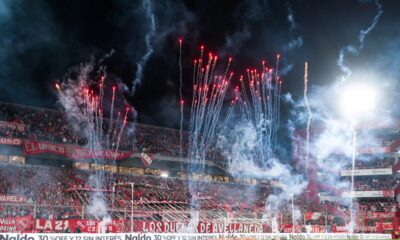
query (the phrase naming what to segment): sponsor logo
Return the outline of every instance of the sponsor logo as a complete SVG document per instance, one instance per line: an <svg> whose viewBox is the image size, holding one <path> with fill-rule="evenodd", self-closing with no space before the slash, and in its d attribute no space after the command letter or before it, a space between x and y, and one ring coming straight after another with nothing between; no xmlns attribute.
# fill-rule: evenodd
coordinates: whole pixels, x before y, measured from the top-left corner
<svg viewBox="0 0 400 240"><path fill-rule="evenodd" d="M0 234L0 240L34 240L34 237L28 237L28 235L27 234L21 235L22 234L12 235L11 236L8 234Z"/></svg>
<svg viewBox="0 0 400 240"><path fill-rule="evenodd" d="M139 234L135 235L129 234L125 234L125 240L152 240L152 238L151 237L146 235L147 234Z"/></svg>

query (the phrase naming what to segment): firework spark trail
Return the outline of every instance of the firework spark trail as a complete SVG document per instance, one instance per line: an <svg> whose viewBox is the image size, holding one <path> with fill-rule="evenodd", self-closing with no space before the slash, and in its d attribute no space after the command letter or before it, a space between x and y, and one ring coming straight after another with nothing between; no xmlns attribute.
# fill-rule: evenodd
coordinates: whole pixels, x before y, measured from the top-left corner
<svg viewBox="0 0 400 240"><path fill-rule="evenodd" d="M219 122L220 116L224 101L224 97L222 97L217 99L218 102L216 103L214 108L209 113L209 119L211 119L207 122ZM213 123L206 133L207 136L209 136L209 138L214 138L215 133L217 125ZM227 91L228 83L232 79L232 75L234 74L231 74L227 81L222 82L227 86L222 90L221 96L225 96ZM222 120L225 124L229 118L231 112L228 109L228 113L225 117L225 122L222 118ZM207 144L208 142L208 140L206 139L202 140L204 141L203 144ZM216 114L211 114L211 112L213 112Z"/></svg>
<svg viewBox="0 0 400 240"><path fill-rule="evenodd" d="M224 99L225 98L211 98L211 101L217 101L215 104L213 103L210 105L215 107L212 110L208 112L206 119L206 125L207 123L207 118L210 122L213 118L214 120L218 119L221 112L222 107ZM231 61L231 58L229 58L229 61L222 79L226 79L227 73L228 73ZM221 81L221 77L220 79L220 83L223 84L227 84L232 79L233 73L231 73L228 79L228 81L224 80ZM215 129L216 125L213 126L213 127L209 129L209 133L205 135L213 136ZM214 59L214 63L211 69L211 76L213 76L213 72L215 68L216 60L217 62L217 58L215 55ZM215 97L219 89L217 88L213 88L213 90L210 95L211 96ZM225 96L227 88L223 88L223 95ZM217 114L212 114L212 113L216 113ZM229 115L226 116L229 117Z"/></svg>
<svg viewBox="0 0 400 240"><path fill-rule="evenodd" d="M116 86L113 86L112 89L112 98L111 102L110 117L109 123L106 136L107 136L108 145L112 144L112 138L110 138L110 134L112 133L113 120L114 116L114 111L115 95ZM110 139L111 141L111 142L109 141Z"/></svg>
<svg viewBox="0 0 400 240"><path fill-rule="evenodd" d="M309 63L305 62L304 73L304 101L306 106L308 117L307 117L306 136L306 146L305 165L305 170L307 176L308 174L309 160L310 140L310 127L312 115L311 110L308 99L308 64Z"/></svg>
<svg viewBox="0 0 400 240"><path fill-rule="evenodd" d="M111 144L112 146L116 143L117 139L117 125L118 127L120 123L118 122L120 122L121 112L119 111L117 115L117 118L115 122L115 127L112 131L113 134L112 135L111 142L112 140Z"/></svg>
<svg viewBox="0 0 400 240"><path fill-rule="evenodd" d="M128 118L129 108L127 107L125 111L125 115L123 121L122 126L120 130L118 135L117 140L116 146L114 150L115 154L113 155L115 156L114 159L114 161L117 156L118 151L121 138L124 131L124 129L126 126L128 122Z"/></svg>
<svg viewBox="0 0 400 240"><path fill-rule="evenodd" d="M102 147L102 131L101 133L102 113L100 103L102 102L104 82L101 76L100 81L97 85L100 97L95 94L93 90L90 90L88 76L88 74L92 68L88 67L81 70L78 82L74 84L70 82L64 83L62 91L59 91L59 98L65 109L68 115L70 114L83 124L87 141L87 145L90 149L90 154L97 164L100 160L96 151ZM107 219L108 217L107 209L104 199L101 193L95 192L90 196L91 204L88 209L89 213L100 219ZM100 189L104 182L103 173L99 171L96 171L95 178L93 175L89 180L89 184L94 184L95 188ZM101 207L101 212L96 208Z"/></svg>
<svg viewBox="0 0 400 240"><path fill-rule="evenodd" d="M221 128L221 132L223 132L226 128L228 124L228 122L231 116L235 106L236 106L237 101L238 102L240 97L239 92L239 88L237 85L234 90L234 98L232 99L227 111L227 114Z"/></svg>
<svg viewBox="0 0 400 240"><path fill-rule="evenodd" d="M239 80L240 82L242 91L240 91L238 96L237 97L239 101L240 111L244 113L243 115L242 113L242 120L246 121L244 122L248 122L250 121L249 117L251 116L249 106L247 105L248 97L246 92L245 83L242 75ZM249 69L247 69L247 72L249 72Z"/></svg>
<svg viewBox="0 0 400 240"><path fill-rule="evenodd" d="M99 117L98 134L99 138L102 139L104 134L103 129L103 120L104 122L103 115L103 108L104 90L105 86L104 81L106 77L106 75L105 68L101 68L102 74L101 72L99 83L99 96L97 97L98 99L96 103L97 104L96 108L98 109L98 119Z"/></svg>
<svg viewBox="0 0 400 240"><path fill-rule="evenodd" d="M152 43L152 39L154 38L156 29L156 23L155 16L153 12L153 9L152 4L150 0L143 0L143 1L142 5L145 10L147 18L148 18L150 23L150 27L149 32L145 35L146 52L141 58L139 62L137 64L137 69L135 77L135 79L133 82L131 94L132 95L135 93L137 85L141 83L141 81L143 74L143 70L145 65L150 57L154 51Z"/></svg>
<svg viewBox="0 0 400 240"><path fill-rule="evenodd" d="M382 4L377 0L375 0L375 4L377 8L377 12L371 24L367 29L363 30L360 31L359 36L359 45L357 46L349 45L340 49L339 56L337 62L337 64L340 68L345 74L345 76L342 76L341 82L345 82L351 76L352 72L350 68L344 63L345 54L350 53L354 55L358 55L361 50L363 49L364 45L364 41L366 37L375 27L383 13Z"/></svg>
<svg viewBox="0 0 400 240"><path fill-rule="evenodd" d="M180 108L180 128L179 155L181 160L183 157L183 145L182 147L183 141L183 124L184 112L183 114L184 101L182 91L183 84L182 75L182 39L179 39L179 80L180 84L179 89L179 94L180 102L179 100Z"/></svg>
<svg viewBox="0 0 400 240"><path fill-rule="evenodd" d="M276 66L274 78L275 80L275 86L274 90L275 90L274 94L275 106L273 109L272 116L276 116L274 120L275 124L273 124L274 128L272 132L273 146L273 150L274 150L277 143L277 132L280 125L280 112L281 94L281 90L282 82L280 78L279 72L279 68L280 54L277 54L276 59Z"/></svg>
<svg viewBox="0 0 400 240"><path fill-rule="evenodd" d="M201 47L200 59L194 61L193 84L193 91L191 111L191 117L189 123L189 130L190 134L189 143L189 158L196 163L192 166L199 169L191 169L191 171L198 170L201 172L204 171L204 162L208 151L211 145L216 141L218 133L224 126L232 111L232 102L226 114L222 116L221 113L224 106L224 102L228 87L233 75L233 72L228 75L231 58L229 60L223 75L216 75L215 70L217 63L218 57L210 53L206 62L203 61L203 55L204 47Z"/></svg>
<svg viewBox="0 0 400 240"><path fill-rule="evenodd" d="M293 174L290 166L281 163L275 156L275 152L277 144L277 132L279 127L280 115L280 105L282 86L282 81L279 74L279 62L280 56L277 54L274 68L266 67L265 61L262 62L262 70L248 69L246 79L241 76L239 80L240 84L240 90L236 96L241 116L241 120L229 134L230 138L221 139L220 146L228 160L228 171L234 176L249 176L261 179L279 181L285 186L280 193L271 194L266 200L265 205L265 211L262 218L267 221L271 221L271 225L278 226L278 217L283 206L289 203L292 198L302 193L307 184L304 180L301 175ZM295 208L293 204L292 209L293 221L296 221ZM235 89L235 95L238 88L238 85ZM277 226L274 231L279 231Z"/></svg>
<svg viewBox="0 0 400 240"><path fill-rule="evenodd" d="M105 87L106 75L105 68L100 67L100 71L97 72L99 76L92 79L90 76L94 69L93 64L86 64L77 69L78 77L74 78L67 78L62 84L58 93L58 97L60 102L64 108L68 118L74 130L84 137L87 141L86 146L90 149L89 153L96 164L105 164L101 153L103 149L114 151L113 156L114 161L118 155L119 143L127 123L129 110L128 108L125 112L124 121L122 125L119 123L120 113L118 113L118 117L116 123L111 118L107 121L104 115L105 106L108 101L105 96L108 91ZM88 213L98 219L101 219L104 226L110 221L110 216L108 212L108 204L103 193L98 191L91 192L89 200ZM104 188L105 181L104 171L98 170L89 178L88 183L96 189L100 189ZM113 85L111 104L109 111L111 117L115 108L115 101L116 89Z"/></svg>
<svg viewBox="0 0 400 240"><path fill-rule="evenodd" d="M218 137L225 128L229 118L233 110L234 104L236 103L235 98L231 101L229 106L225 112L226 103L225 98L233 73L229 73L231 58L230 58L222 75L216 74L217 63L218 57L209 52L208 59L204 60L204 47L201 46L200 58L194 61L193 80L193 91L191 108L191 114L189 122L189 144L188 155L190 162L188 169L189 173L204 175L205 171L205 160L211 160L212 154L211 147L217 144ZM191 207L195 207L196 203L194 201L196 195L204 190L204 184L189 179L189 190L192 196L192 202ZM196 231L190 227L195 226L199 220L198 211L190 211L191 218L185 231Z"/></svg>
<svg viewBox="0 0 400 240"><path fill-rule="evenodd" d="M276 69L266 68L264 60L262 63L262 71L253 70L247 69L247 81L245 81L241 75L240 79L241 89L239 96L237 97L242 114L244 120L253 124L258 129L257 134L257 143L259 146L257 149L257 155L261 162L267 162L268 158L272 157L276 144L276 138L279 125L280 116L279 116L281 88L282 81L280 80L278 68L279 68L279 55L277 55Z"/></svg>
<svg viewBox="0 0 400 240"><path fill-rule="evenodd" d="M92 150L91 151L94 158L97 158L97 149L107 148L117 152L119 148L119 143L127 123L127 115L129 112L129 108L126 109L125 114L124 120L121 127L119 123L120 112L118 113L118 117L115 126L113 126L113 122L112 115L114 110L115 94L115 86L112 87L112 97L110 109L110 119L108 119L109 123L107 124L103 116L103 108L102 104L104 100L104 77L101 77L99 88L99 93L100 97L95 94L92 90L89 90L89 87L85 88L83 92L83 98L82 98L85 108L85 109L82 113L88 120L89 125L87 123L89 137L88 138L93 140L88 142ZM107 133L104 135L105 124L108 125ZM114 133L112 137L110 133ZM117 142L117 145L113 144Z"/></svg>

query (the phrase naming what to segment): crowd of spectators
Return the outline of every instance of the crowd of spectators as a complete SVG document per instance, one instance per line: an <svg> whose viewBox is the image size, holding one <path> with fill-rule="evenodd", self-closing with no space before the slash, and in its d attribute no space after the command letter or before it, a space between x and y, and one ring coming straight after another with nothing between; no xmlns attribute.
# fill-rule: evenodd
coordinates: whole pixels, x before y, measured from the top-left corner
<svg viewBox="0 0 400 240"><path fill-rule="evenodd" d="M0 134L9 136L32 139L37 139L65 143L77 143L78 139L77 135L71 133L62 113L60 112L43 109L27 107L23 106L4 103L0 103L0 121L22 124L25 125L25 130L4 128L0 129Z"/></svg>
<svg viewBox="0 0 400 240"><path fill-rule="evenodd" d="M0 103L0 121L23 124L26 130L5 128L0 128L0 135L55 142L72 144L87 145L88 141L82 132L80 127L78 131L74 131L74 127L67 120L67 116L62 112L54 110L30 107L5 103ZM108 119L102 119L103 124L102 128L104 132L108 132L110 126L115 130L109 132L113 134L105 134L102 145L106 148L130 151L145 152L151 154L158 154L175 157L188 156L189 140L188 132L173 129L163 128L141 124L128 124L120 135L121 125L117 125L114 118L113 125L109 123ZM382 159L380 158L356 159L356 169L389 168L394 165L394 158L387 157ZM210 148L206 154L206 158L223 167L224 161L220 161L224 157L218 149ZM345 169L352 169L349 164ZM122 137L118 142L116 136ZM72 124L77 124L75 120ZM182 135L182 142L180 140Z"/></svg>
<svg viewBox="0 0 400 240"><path fill-rule="evenodd" d="M354 186L356 191L361 191L382 190L392 190L395 183L392 176L388 175L389 176L377 176L373 177L369 176L365 176L357 177L354 182Z"/></svg>
<svg viewBox="0 0 400 240"><path fill-rule="evenodd" d="M392 212L392 213L396 212L397 201L393 199L382 199L378 201L376 200L363 200L358 202L357 204L358 208L362 211L369 212Z"/></svg>
<svg viewBox="0 0 400 240"><path fill-rule="evenodd" d="M136 124L128 123L119 134L122 128L119 120L119 125L115 119L111 125L109 119L101 119L102 125L103 137L95 139L101 143L94 143L90 142L81 130L86 128L84 123L77 127L71 124L78 125L77 121L67 121L67 117L64 113L54 110L22 106L5 103L0 103L0 121L23 124L25 128L24 132L20 129L0 128L0 136L16 137L34 140L39 140L70 144L78 144L83 146L102 145L103 148L108 149L127 151L145 152L151 154L158 154L173 157L188 156L188 147L189 137L188 132L165 128L141 124ZM220 161L223 156L216 148L210 148L206 155L207 159L212 161L217 164L223 166L224 161ZM182 134L182 143L180 140ZM107 130L111 127L111 131Z"/></svg>
<svg viewBox="0 0 400 240"><path fill-rule="evenodd" d="M130 208L133 199L135 211L144 211L159 212L165 210L181 210L185 211L191 208L209 211L242 212L249 212L258 215L266 209L265 202L269 195L276 190L270 186L260 184L252 186L236 183L222 183L198 180L190 182L184 179L126 175L107 172L96 172L65 168L51 168L43 166L32 167L7 165L0 167L0 194L17 195L25 196L26 200L23 204L0 204L0 218L31 215L38 218L53 219L61 219L82 218L94 192L102 192L108 208L123 212ZM73 131L64 114L58 111L34 108L0 103L0 121L22 124L25 128L0 128L0 136L5 136L82 145L87 144L87 139L79 132ZM189 137L187 132L144 125L136 124L133 133L128 130L123 132L118 146L120 150L135 151L178 157L182 154L186 157ZM349 210L346 206L333 201L327 202L310 202L300 196L294 200L296 207L302 212L318 212L328 217L313 220L315 224L325 220L330 223L343 224L343 219L339 217ZM361 191L393 189L394 183L391 175L377 177L357 177L355 183L355 189ZM392 212L396 210L396 201L371 200L357 205L359 211L386 212ZM391 167L395 163L393 158L366 160L357 159L356 164L356 169L385 168ZM285 204L279 209L285 222L291 222L291 204ZM218 158L222 157L217 149L211 149L207 156ZM130 182L135 182L133 197L130 185L118 186L117 183ZM110 147L115 148L115 143L112 139ZM110 125L104 120L105 130ZM180 145L181 133L183 138L181 150Z"/></svg>
<svg viewBox="0 0 400 240"><path fill-rule="evenodd" d="M1 165L0 170L0 194L24 196L27 202L17 204L13 203L8 204L4 203L0 204L1 217L8 217L32 215L37 218L54 219L60 219L83 218L90 218L86 211L91 202L91 198L95 192L102 192L108 208L120 213L124 213L131 208L132 198L134 205L133 211L151 212L152 219L161 219L159 212L164 211L187 211L191 208L206 211L241 213L251 213L255 216L263 217L258 213L263 213L267 209L265 203L270 194L280 190L264 185L250 185L235 183L221 183L201 180L190 182L184 179L149 176L128 175L106 172L101 173L94 171L41 166L11 165ZM316 212L326 217L309 222L315 224L319 221L329 221L336 224L344 221L342 216L348 211L348 206L335 201L315 202L308 201L306 194L294 198L294 204L302 213L311 212ZM359 211L368 212L392 212L396 210L396 202L392 200L376 200L362 201L357 206ZM291 205L289 201L279 207L283 221L291 222ZM133 196L131 185L118 185L118 183L128 183L135 182ZM98 182L102 182L102 186L95 185ZM113 214L116 218L122 215Z"/></svg>
<svg viewBox="0 0 400 240"><path fill-rule="evenodd" d="M62 143L77 144L83 145L89 142L82 133L81 129L78 131L74 131L74 126L68 123L66 115L61 112L53 110L29 107L4 103L0 103L0 121L13 123L17 123L25 125L25 130L4 128L0 130L1 135L40 140ZM180 132L176 130L136 124L134 132L130 130L129 123L124 129L120 136L122 136L117 147L121 150L136 150L141 151L145 148L148 153L162 153L166 155L179 156L179 146ZM114 120L112 127L116 133L108 134L108 139L103 139L108 142L109 146L104 147L116 148L117 142L114 135L118 135L122 125L117 125L116 120ZM103 119L103 129L106 133L110 125L108 119ZM184 142L187 142L187 133L183 131ZM187 145L183 145L183 149L187 149ZM73 124L77 124L75 121Z"/></svg>
<svg viewBox="0 0 400 240"><path fill-rule="evenodd" d="M372 157L365 159L356 159L355 164L355 169L368 169L387 168L391 168L394 164L394 158L390 157L380 158ZM352 167L350 164L345 167L347 169L351 169Z"/></svg>
<svg viewBox="0 0 400 240"><path fill-rule="evenodd" d="M190 206L206 210L224 210L228 211L245 209L250 210L262 203L262 199L269 191L270 187L259 188L253 186L250 191L246 185L234 183L222 183L199 181L192 184L183 179L173 178L166 178L151 176L139 176L118 174L101 171L101 175L96 175L96 171L87 171L75 169L38 166L24 166L9 165L0 167L0 194L24 196L26 200L25 204L33 204L39 206L36 211L37 214L46 218L62 218L66 216L76 216L81 214L82 206L90 204L91 194L97 191L102 192L110 207L126 209L130 208L132 195L130 185L118 186L118 183L131 182L135 183L133 197L135 210L143 210L160 211L173 205L178 206L182 209L188 209ZM101 186L96 185L101 181ZM112 189L116 187L116 193ZM47 206L57 206L56 208Z"/></svg>
<svg viewBox="0 0 400 240"><path fill-rule="evenodd" d="M33 205L29 206L27 205L0 205L0 218L11 218L16 217L27 216L31 215L32 216L34 209L33 210Z"/></svg>

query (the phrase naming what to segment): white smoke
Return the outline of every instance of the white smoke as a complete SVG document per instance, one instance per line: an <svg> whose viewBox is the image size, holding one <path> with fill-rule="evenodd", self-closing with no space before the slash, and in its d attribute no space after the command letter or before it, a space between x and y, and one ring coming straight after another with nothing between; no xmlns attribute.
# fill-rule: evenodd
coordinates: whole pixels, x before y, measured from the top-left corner
<svg viewBox="0 0 400 240"><path fill-rule="evenodd" d="M97 151L103 149L118 151L119 140L124 130L125 124L120 123L124 121L121 115L118 120L105 123L106 119L101 115L106 111L105 106L108 106L108 101L112 101L111 108L117 110L114 112L111 110L109 114L113 114L122 108L125 110L125 116L127 116L126 104L125 99L121 99L119 91L114 97L113 100L107 98L108 95L104 93L106 75L103 67L96 68L95 63L87 63L71 69L66 78L61 84L60 90L58 92L58 101L64 110L68 121L75 133L79 137L86 140L85 145L91 150L91 154L96 164L104 164L104 159L98 158ZM103 190L107 188L105 181L104 171L96 169L96 173L91 175L86 183L94 189L90 194L88 205L86 210L89 215L101 220L98 231L105 232L107 226L111 221L111 217L108 212L108 206ZM98 87L99 93L88 93L93 90L96 91ZM103 129L106 125L110 127L107 132ZM117 133L109 134L113 129ZM133 131L133 126L126 131ZM96 79L102 79L100 84ZM118 104L114 108L114 103ZM98 113L100 108L102 113ZM94 85L96 89L92 89Z"/></svg>
<svg viewBox="0 0 400 240"><path fill-rule="evenodd" d="M234 32L227 34L225 38L225 43L221 50L219 51L218 55L223 56L230 55L234 55L242 51L245 44L253 35L253 30L252 26L263 20L270 11L269 1L244 1L239 4L237 8L233 13L233 17L238 20L237 22L238 26L238 30Z"/></svg>
<svg viewBox="0 0 400 240"><path fill-rule="evenodd" d="M364 146L381 146L382 142L370 129L365 130L359 129L355 129L354 123L345 118L340 114L337 104L340 96L343 83L337 82L330 86L318 87L312 88L308 96L309 105L313 115L313 119L311 123L310 148L310 159L312 162L312 168L316 170L314 176L320 188L319 190L330 192L337 197L339 203L350 208L356 209L356 204L351 202L352 199L341 195L344 191L348 192L351 188L351 183L350 179L341 177L341 170L349 168L352 163L353 145L354 147L353 136L354 130L358 131L356 135L355 157L358 162L362 159L357 155L358 149ZM289 126L294 133L292 140L297 146L294 156L301 160L305 153L305 137L297 134L297 130L303 129L307 122L306 109L306 104L304 100L294 101L290 96L286 96L286 102L293 105L292 117L289 122ZM390 118L387 114L386 109L377 109L369 121L390 122ZM348 229L354 229L355 225L354 220L347 224ZM374 158L363 158L364 162Z"/></svg>
<svg viewBox="0 0 400 240"><path fill-rule="evenodd" d="M93 118L88 117L92 114L88 112L86 107L87 103L82 94L83 89L87 89L94 83L90 76L90 75L94 70L94 64L82 64L82 65L72 70L73 71L78 74L75 78L67 78L62 84L61 89L58 93L58 98L59 102L65 110L69 124L71 125L75 132L83 133L83 137L87 138L87 147L96 149L101 148L102 144L101 134L97 132ZM103 193L95 191L91 193L89 205L86 210L91 215L102 220L107 222L110 217L107 211L108 207L104 199ZM102 172L97 171L95 175L91 175L88 180L89 185L96 189L102 189L104 177ZM105 232L104 226L100 231Z"/></svg>
<svg viewBox="0 0 400 240"><path fill-rule="evenodd" d="M111 217L108 212L107 210L108 208L104 198L103 194L99 192L96 192L91 196L89 204L86 209L87 213L96 218L101 219L101 221L99 224L98 229L101 233L105 233L106 231L107 225L111 223Z"/></svg>
<svg viewBox="0 0 400 240"><path fill-rule="evenodd" d="M259 159L261 150L256 142L261 141L257 128L252 124L248 122L241 122L231 132L230 137L221 137L218 142L219 148L223 149L223 153L229 162L228 170L231 175L235 177L247 177L265 180L271 180L279 182L281 186L280 192L268 195L265 205L265 212L263 218L272 222L277 219L281 209L289 203L293 196L297 196L301 194L307 185L307 181L300 175L294 174L291 166L282 163L277 159L273 157L269 157L265 159Z"/></svg>
<svg viewBox="0 0 400 240"><path fill-rule="evenodd" d="M81 125L89 125L89 119L85 116L85 112L82 111L82 107L85 103L83 98L81 94L83 89L88 87L91 83L89 75L93 70L93 64L83 64L77 68L79 74L76 79L72 79L68 78L65 82L62 83L62 87L63 91L58 91L58 100L61 105L64 109L67 115L69 122L75 131L82 131ZM87 128L82 129L87 131ZM89 136L89 133L84 134Z"/></svg>
<svg viewBox="0 0 400 240"><path fill-rule="evenodd" d="M287 10L288 14L287 16L287 20L290 25L289 30L290 36L291 34L291 39L289 43L285 46L284 46L283 50L287 52L293 50L293 49L301 47L303 44L303 37L301 36L294 37L293 35L298 28L298 25L295 20L294 13L294 12L290 3L288 1L287 3Z"/></svg>
<svg viewBox="0 0 400 240"><path fill-rule="evenodd" d="M131 94L132 95L135 93L137 85L140 84L143 76L143 71L146 64L149 58L152 54L154 51L152 42L155 35L156 27L156 23L155 16L153 10L152 2L149 0L143 0L142 5L144 9L150 25L149 29L145 37L146 50L145 54L141 57L140 61L136 64L137 68L136 74L133 83Z"/></svg>
<svg viewBox="0 0 400 240"><path fill-rule="evenodd" d="M337 64L344 73L346 75L342 76L341 81L344 82L351 76L352 72L350 68L344 63L346 53L350 53L353 55L358 55L360 52L364 47L364 41L367 36L375 27L378 22L379 18L383 15L382 4L377 0L375 0L375 4L377 8L377 12L370 26L364 30L360 30L358 39L359 41L359 46L349 45L340 49Z"/></svg>
<svg viewBox="0 0 400 240"><path fill-rule="evenodd" d="M289 42L282 47L283 55L284 56L288 55L290 52L298 48L302 47L303 43L304 43L303 36L299 35L298 36L298 32L299 24L296 22L293 9L291 3L287 2L286 6L288 15L287 16L287 20L290 26L289 27L289 32L290 38ZM280 69L280 73L281 75L285 75L287 74L293 69L294 65L293 63L286 63L283 68Z"/></svg>

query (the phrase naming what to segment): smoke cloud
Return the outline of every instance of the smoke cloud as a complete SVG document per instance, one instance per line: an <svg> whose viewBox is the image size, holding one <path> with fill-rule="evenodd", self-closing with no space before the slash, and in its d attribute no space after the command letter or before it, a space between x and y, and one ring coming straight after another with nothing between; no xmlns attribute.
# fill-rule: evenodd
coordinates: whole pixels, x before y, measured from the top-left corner
<svg viewBox="0 0 400 240"><path fill-rule="evenodd" d="M137 85L140 84L142 78L143 72L143 70L149 58L154 51L152 42L155 34L156 32L156 21L155 16L153 10L152 2L149 0L143 0L142 5L145 11L147 19L148 19L149 23L149 29L145 37L146 52L145 53L137 64L137 68L135 78L133 82L132 90L131 94L132 96L135 92Z"/></svg>
<svg viewBox="0 0 400 240"><path fill-rule="evenodd" d="M360 52L364 47L364 43L365 39L368 35L375 27L383 13L382 4L377 0L375 2L377 12L371 23L366 29L362 30L360 30L358 38L359 42L358 46L350 45L347 46L342 48L339 52L339 56L337 60L337 64L345 75L341 77L341 81L344 82L348 80L352 73L351 68L344 63L346 54L358 55Z"/></svg>

